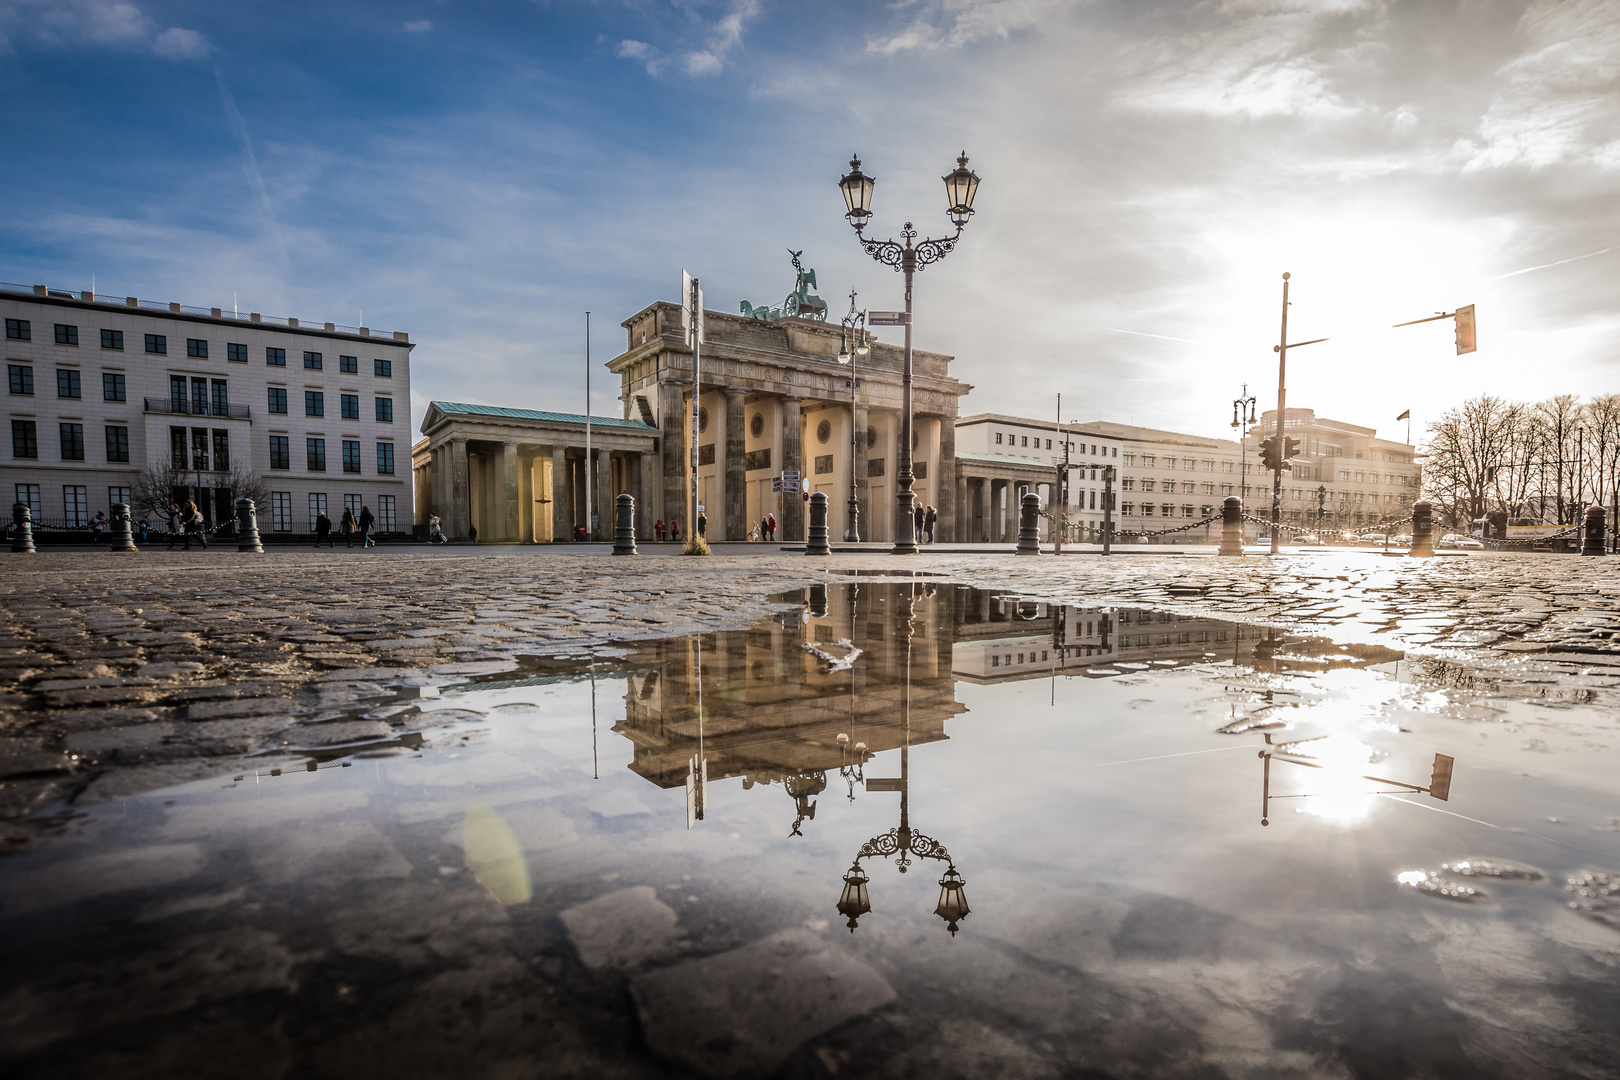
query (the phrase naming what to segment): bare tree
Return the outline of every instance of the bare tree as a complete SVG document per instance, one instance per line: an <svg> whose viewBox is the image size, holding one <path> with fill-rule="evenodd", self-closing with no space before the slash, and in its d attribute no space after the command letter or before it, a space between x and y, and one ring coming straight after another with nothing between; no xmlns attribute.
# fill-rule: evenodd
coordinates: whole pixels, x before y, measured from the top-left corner
<svg viewBox="0 0 1620 1080"><path fill-rule="evenodd" d="M165 458L155 458L136 476L132 489L133 511L137 516L150 515L166 517L170 503L183 501L191 485L191 472L175 468L171 461Z"/></svg>
<svg viewBox="0 0 1620 1080"><path fill-rule="evenodd" d="M1524 407L1489 395L1482 395L1448 411L1428 426L1428 454L1423 474L1426 492L1453 528L1462 528L1487 513L1499 467L1508 460Z"/></svg>
<svg viewBox="0 0 1620 1080"><path fill-rule="evenodd" d="M1552 481L1550 492L1543 480L1541 494L1543 505L1550 499L1555 509L1556 525L1570 524L1577 512L1578 497L1575 493L1577 452L1580 428L1584 419L1585 410L1577 396L1572 394L1560 394L1539 403L1534 407L1540 423L1542 442L1538 455L1544 463Z"/></svg>

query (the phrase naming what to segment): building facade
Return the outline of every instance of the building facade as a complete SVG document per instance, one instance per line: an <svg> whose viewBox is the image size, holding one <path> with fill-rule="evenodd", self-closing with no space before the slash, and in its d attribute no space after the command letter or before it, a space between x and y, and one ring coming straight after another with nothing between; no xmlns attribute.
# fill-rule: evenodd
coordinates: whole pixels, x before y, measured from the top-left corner
<svg viewBox="0 0 1620 1080"><path fill-rule="evenodd" d="M162 476L197 502L210 523L232 519L234 493L248 476L261 482L266 496L257 508L261 533L308 534L320 510L336 522L346 506L371 508L383 533L406 528L413 517L408 479L411 350L409 335L126 298L0 283L0 312L4 317L10 451L0 468L0 490L31 507L36 520L50 526L83 527L92 515L127 501L137 516L159 512L136 504L141 475Z"/></svg>
<svg viewBox="0 0 1620 1080"><path fill-rule="evenodd" d="M1060 466L1067 462L1066 511L1081 540L1100 537L1105 518L1105 468L1120 465L1121 440L1091 431L1083 425L1039 421L1002 414L983 413L961 418L957 424L957 455L964 494L965 540L969 542L1009 542L1017 539L1019 505L1023 494L1033 491L1041 497L1043 510L1054 506ZM1050 539L1052 521L1043 515L1039 527L1042 540Z"/></svg>

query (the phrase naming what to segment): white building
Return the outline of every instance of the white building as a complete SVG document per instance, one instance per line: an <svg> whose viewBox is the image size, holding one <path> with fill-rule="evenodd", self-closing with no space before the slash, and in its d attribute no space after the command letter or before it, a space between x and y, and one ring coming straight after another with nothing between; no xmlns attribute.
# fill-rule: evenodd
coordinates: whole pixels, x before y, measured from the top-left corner
<svg viewBox="0 0 1620 1080"><path fill-rule="evenodd" d="M244 468L261 479L269 496L257 507L263 533L307 533L323 508L336 523L345 506L370 506L382 532L407 529L411 521L409 364L412 347L407 335L141 300L0 283L0 314L4 315L10 455L0 458L0 491L30 506L37 522L78 527L118 502L131 502L138 475L150 465L173 464L210 523L232 517L227 477Z"/></svg>
<svg viewBox="0 0 1620 1080"><path fill-rule="evenodd" d="M1093 429L1095 425L1067 424L989 413L960 417L956 423L956 455L966 495L964 510L967 520L981 525L968 533L970 540L1006 541L1016 538L1019 499L1026 490L1041 495L1043 510L1051 508L1059 464L1068 461L1067 512L1079 525L1082 540L1099 535L1104 519L1104 467L1121 465L1122 439ZM1041 518L1041 539L1049 538L1049 519Z"/></svg>

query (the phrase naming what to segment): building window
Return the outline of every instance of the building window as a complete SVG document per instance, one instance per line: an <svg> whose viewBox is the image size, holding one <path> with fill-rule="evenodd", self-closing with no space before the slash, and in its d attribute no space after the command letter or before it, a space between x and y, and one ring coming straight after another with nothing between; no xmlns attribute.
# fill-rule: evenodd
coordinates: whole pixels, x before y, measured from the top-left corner
<svg viewBox="0 0 1620 1080"><path fill-rule="evenodd" d="M77 325L55 324L55 343L78 346L79 342Z"/></svg>
<svg viewBox="0 0 1620 1080"><path fill-rule="evenodd" d="M327 496L323 493L309 493L308 498L309 517L310 523L309 529L311 533L315 532L317 517L327 514Z"/></svg>
<svg viewBox="0 0 1620 1080"><path fill-rule="evenodd" d="M227 343L227 360L233 362L247 362L247 347L245 344L233 343Z"/></svg>
<svg viewBox="0 0 1620 1080"><path fill-rule="evenodd" d="M358 373L358 362L357 357L340 355L340 371L343 373Z"/></svg>
<svg viewBox="0 0 1620 1080"><path fill-rule="evenodd" d="M322 370L322 354L318 352L305 351L303 354L303 365L305 369L316 370Z"/></svg>
<svg viewBox="0 0 1620 1080"><path fill-rule="evenodd" d="M324 393L319 391L305 391L305 404L306 416L315 417L324 416Z"/></svg>
<svg viewBox="0 0 1620 1080"><path fill-rule="evenodd" d="M290 492L271 492L272 531L277 532L292 532L292 497Z"/></svg>
<svg viewBox="0 0 1620 1080"><path fill-rule="evenodd" d="M340 394L340 406L342 418L357 420L359 416L358 395Z"/></svg>
<svg viewBox="0 0 1620 1080"><path fill-rule="evenodd" d="M109 401L121 402L126 401L126 386L125 377L122 373L104 372L102 376L104 400Z"/></svg>
<svg viewBox="0 0 1620 1080"><path fill-rule="evenodd" d="M374 375L377 377L391 377L391 360L381 359L374 359Z"/></svg>
<svg viewBox="0 0 1620 1080"><path fill-rule="evenodd" d="M359 440L342 440L342 468L344 473L361 473L361 454Z"/></svg>
<svg viewBox="0 0 1620 1080"><path fill-rule="evenodd" d="M196 415L207 415L209 411L208 379L199 377L191 377L191 384L192 413Z"/></svg>
<svg viewBox="0 0 1620 1080"><path fill-rule="evenodd" d="M1045 439L1045 449L1052 449L1052 439Z"/></svg>
<svg viewBox="0 0 1620 1080"><path fill-rule="evenodd" d="M230 470L229 435L228 430L218 429L212 429L215 471L226 472Z"/></svg>
<svg viewBox="0 0 1620 1080"><path fill-rule="evenodd" d="M13 457L19 459L38 459L37 429L35 421L12 419L11 424L13 448Z"/></svg>
<svg viewBox="0 0 1620 1080"><path fill-rule="evenodd" d="M38 522L43 516L41 489L39 484L31 484L19 483L14 486L15 501L29 506L34 522Z"/></svg>
<svg viewBox="0 0 1620 1080"><path fill-rule="evenodd" d="M230 416L228 398L228 384L226 380L215 379L210 382L212 397L212 414L216 416Z"/></svg>
<svg viewBox="0 0 1620 1080"><path fill-rule="evenodd" d="M376 397L375 402L375 418L377 422L389 423L393 421L392 399L387 397Z"/></svg>
<svg viewBox="0 0 1620 1080"><path fill-rule="evenodd" d="M1184 504L1182 507L1182 516L1185 518L1192 518L1195 516L1194 511L1194 505Z"/></svg>
<svg viewBox="0 0 1620 1080"><path fill-rule="evenodd" d="M814 471L816 475L827 474L833 473L833 455L829 454L815 457L814 462Z"/></svg>
<svg viewBox="0 0 1620 1080"><path fill-rule="evenodd" d="M308 471L325 471L326 467L325 439L321 438L306 438L306 466Z"/></svg>
<svg viewBox="0 0 1620 1080"><path fill-rule="evenodd" d="M71 527L85 527L88 523L87 488L83 485L63 485L64 514L65 524Z"/></svg>
<svg viewBox="0 0 1620 1080"><path fill-rule="evenodd" d="M1228 474L1233 473L1233 463L1229 461L1223 461L1221 471Z"/></svg>
<svg viewBox="0 0 1620 1080"><path fill-rule="evenodd" d="M1155 490L1156 481L1149 478L1144 478L1141 482L1141 490L1145 492Z"/></svg>
<svg viewBox="0 0 1620 1080"><path fill-rule="evenodd" d="M1141 506L1141 510L1142 516L1154 516L1154 504L1145 501Z"/></svg>
<svg viewBox="0 0 1620 1080"><path fill-rule="evenodd" d="M166 335L144 334L145 351L150 354L167 354Z"/></svg>
<svg viewBox="0 0 1620 1080"><path fill-rule="evenodd" d="M270 457L270 469L290 469L290 444L289 437L284 435L271 435L269 439Z"/></svg>
<svg viewBox="0 0 1620 1080"><path fill-rule="evenodd" d="M392 475L394 471L394 447L392 443L380 442L377 445L377 470L380 475Z"/></svg>
<svg viewBox="0 0 1620 1080"><path fill-rule="evenodd" d="M16 340L31 340L30 320L26 320L7 318L5 322L7 339Z"/></svg>
<svg viewBox="0 0 1620 1080"><path fill-rule="evenodd" d="M1029 444L1029 436L1023 436L1022 439L1021 446L1027 448Z"/></svg>
<svg viewBox="0 0 1620 1080"><path fill-rule="evenodd" d="M208 344L206 340L200 339L193 339L187 338L187 357L208 358Z"/></svg>
<svg viewBox="0 0 1620 1080"><path fill-rule="evenodd" d="M209 471L209 430L205 428L192 428L191 435L192 468L197 471Z"/></svg>
<svg viewBox="0 0 1620 1080"><path fill-rule="evenodd" d="M33 370L30 365L10 364L8 368L8 374L9 392L14 395L30 395L34 394L33 379Z"/></svg>
<svg viewBox="0 0 1620 1080"><path fill-rule="evenodd" d="M281 387L269 387L268 392L268 412L272 414L288 414L288 399L286 389Z"/></svg>
<svg viewBox="0 0 1620 1080"><path fill-rule="evenodd" d="M107 462L112 463L129 463L129 439L127 426L106 425L105 431Z"/></svg>
<svg viewBox="0 0 1620 1080"><path fill-rule="evenodd" d="M396 497L392 495L381 495L379 499L377 518L378 532L393 532L396 527Z"/></svg>
<svg viewBox="0 0 1620 1080"><path fill-rule="evenodd" d="M171 442L171 463L173 468L182 471L187 470L187 428L175 426L170 428Z"/></svg>
<svg viewBox="0 0 1620 1080"><path fill-rule="evenodd" d="M184 376L170 375L170 411L176 413L185 413L187 409L187 397L186 380Z"/></svg>
<svg viewBox="0 0 1620 1080"><path fill-rule="evenodd" d="M1171 504L1162 504L1160 508L1162 517L1172 517L1174 513L1174 506Z"/></svg>
<svg viewBox="0 0 1620 1080"><path fill-rule="evenodd" d="M1124 477L1121 481L1121 489L1124 491L1129 491L1134 490L1135 482L1134 477Z"/></svg>
<svg viewBox="0 0 1620 1080"><path fill-rule="evenodd" d="M995 443L999 445L1003 444L1003 434L998 432L999 433L995 433Z"/></svg>
<svg viewBox="0 0 1620 1080"><path fill-rule="evenodd" d="M286 351L284 348L266 347L266 361L268 366L273 366L286 367Z"/></svg>
<svg viewBox="0 0 1620 1080"><path fill-rule="evenodd" d="M57 370L58 398L72 398L76 399L81 397L81 387L80 372L76 369L58 369Z"/></svg>
<svg viewBox="0 0 1620 1080"><path fill-rule="evenodd" d="M60 422L59 428L61 460L68 461L84 461L84 432L82 423Z"/></svg>

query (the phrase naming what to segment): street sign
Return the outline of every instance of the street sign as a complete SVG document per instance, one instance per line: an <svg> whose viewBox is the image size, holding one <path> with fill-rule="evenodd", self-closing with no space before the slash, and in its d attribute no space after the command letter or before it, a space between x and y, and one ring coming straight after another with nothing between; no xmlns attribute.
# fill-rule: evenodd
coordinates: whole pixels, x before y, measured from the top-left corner
<svg viewBox="0 0 1620 1080"><path fill-rule="evenodd" d="M799 479L801 475L798 470L784 470L781 475L784 479L795 480L795 481Z"/></svg>
<svg viewBox="0 0 1620 1080"><path fill-rule="evenodd" d="M774 493L781 493L782 489L782 481L780 477L773 477L772 482L772 489Z"/></svg>
<svg viewBox="0 0 1620 1080"><path fill-rule="evenodd" d="M907 313L900 311L869 311L867 315L867 325L891 325L898 326L905 325L909 320Z"/></svg>

